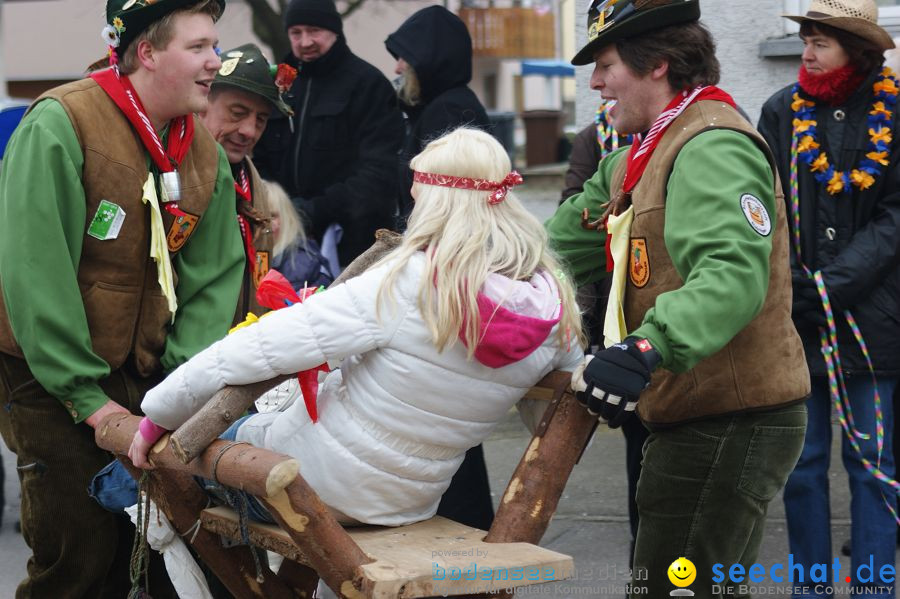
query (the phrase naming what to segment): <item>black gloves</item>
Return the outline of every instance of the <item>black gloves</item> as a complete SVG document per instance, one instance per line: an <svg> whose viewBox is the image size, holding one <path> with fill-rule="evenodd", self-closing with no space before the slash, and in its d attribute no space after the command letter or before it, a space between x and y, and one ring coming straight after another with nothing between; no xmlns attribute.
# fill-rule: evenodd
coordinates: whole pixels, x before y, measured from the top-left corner
<svg viewBox="0 0 900 599"><path fill-rule="evenodd" d="M793 272L792 277L793 296L792 313L792 318L796 324L817 327L826 327L826 318L823 306L814 280L805 274Z"/></svg>
<svg viewBox="0 0 900 599"><path fill-rule="evenodd" d="M633 413L640 393L649 385L652 372L661 360L659 353L651 346L648 340L629 337L623 341L586 358L583 369L576 370L573 374L573 385L578 401L587 408L590 413L608 421L610 428L617 428Z"/></svg>

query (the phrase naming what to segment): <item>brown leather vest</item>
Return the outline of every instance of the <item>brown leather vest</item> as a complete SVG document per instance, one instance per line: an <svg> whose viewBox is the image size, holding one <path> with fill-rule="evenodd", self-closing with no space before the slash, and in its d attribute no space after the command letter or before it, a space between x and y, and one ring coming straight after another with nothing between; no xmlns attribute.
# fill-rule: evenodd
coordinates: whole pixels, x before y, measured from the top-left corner
<svg viewBox="0 0 900 599"><path fill-rule="evenodd" d="M274 239L271 227L272 213L266 187L251 160L245 158L251 191L252 206L248 206L246 201L237 196L237 211L246 217L252 228L252 238L256 256L256 266L253 270L248 260L245 264L243 283L233 324L238 324L246 318L247 311L259 316L270 310L259 304L256 298L256 291L262 279L270 269L273 257Z"/></svg>
<svg viewBox="0 0 900 599"><path fill-rule="evenodd" d="M42 95L33 105L49 97L58 101L67 112L83 151L84 163L82 178L86 203L85 235L77 275L94 352L106 361L114 371L132 354L135 368L143 377L161 371L160 360L172 318L157 280L157 269L149 254L150 232L150 208L142 202L143 187L148 177L148 156L136 133L118 108L92 79L85 79L58 87ZM195 134L192 145L178 170L181 180L182 196L178 206L189 215L177 219L162 209L163 224L172 258L188 242L211 199L218 173L218 154L215 142L206 129L195 118ZM125 217L116 239L100 240L86 233L103 199L124 209ZM24 356L11 331L5 306L0 305L0 351L20 357Z"/></svg>
<svg viewBox="0 0 900 599"><path fill-rule="evenodd" d="M791 319L791 285L788 248L788 235L783 194L776 174L775 182L776 212L772 236L768 293L761 312L721 350L701 361L689 371L677 374L661 368L653 374L650 387L644 391L638 403L638 414L650 426L669 425L716 415L773 407L803 399L810 393L810 380L801 342ZM634 218L630 234L632 243L644 241L650 276L637 288L631 276L627 277L624 305L627 330L635 330L660 294L679 288L683 283L666 249L664 234L667 182L677 156L683 146L698 134L713 129L728 129L740 132L752 138L769 159L773 173L777 173L768 148L759 134L733 109L718 101L701 101L693 104L671 124L662 138L633 193ZM611 190L621 190L626 163L623 159L613 176Z"/></svg>

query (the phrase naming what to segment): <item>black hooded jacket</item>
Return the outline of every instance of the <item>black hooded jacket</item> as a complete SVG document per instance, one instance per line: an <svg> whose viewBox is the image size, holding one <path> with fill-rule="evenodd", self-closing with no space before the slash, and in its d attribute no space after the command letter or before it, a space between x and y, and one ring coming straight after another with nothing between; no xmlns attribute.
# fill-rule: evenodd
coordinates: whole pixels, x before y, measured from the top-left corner
<svg viewBox="0 0 900 599"><path fill-rule="evenodd" d="M290 119L274 111L254 151L253 160L262 177L280 183L303 214L312 235L319 240L330 223L339 223L343 229L343 237L338 247L340 264L345 266L373 243L376 228L392 228L398 191L397 158L404 134L403 121L394 90L383 74L374 67L353 54L341 34L330 50L318 59L308 63L301 63L291 54L284 61L298 69L299 75L284 98L294 111L292 131Z"/></svg>
<svg viewBox="0 0 900 599"><path fill-rule="evenodd" d="M402 106L408 117L408 131L401 155L400 218L403 223L413 207L410 189L412 183L412 172L408 167L409 160L417 154L432 140L460 126L470 126L489 131L490 125L484 108L474 93L467 87L472 75L472 40L465 25L458 17L441 6L431 6L418 11L405 21L396 32L388 36L385 42L386 49L396 58L401 58L412 67L420 84L421 102L415 106Z"/></svg>
<svg viewBox="0 0 900 599"><path fill-rule="evenodd" d="M900 114L894 108L889 163L868 190L860 190L853 186L851 192L832 196L814 178L807 164L798 159L798 175L801 255L804 263L813 270L821 270L832 303L841 310L849 309L857 323L871 355L876 373L886 376L900 376ZM817 139L838 170L855 169L866 153L869 140L867 117L874 101L872 88L877 74L872 73L840 107L816 103ZM792 85L775 94L764 104L758 128L773 151L790 213L790 175L792 120ZM859 346L844 316L836 316L841 363L845 374L867 376L868 368ZM819 346L819 336L815 327L798 322L797 327L803 341L811 373L820 377L826 373ZM792 237L791 244L792 271L799 271ZM810 98L801 90L801 97Z"/></svg>

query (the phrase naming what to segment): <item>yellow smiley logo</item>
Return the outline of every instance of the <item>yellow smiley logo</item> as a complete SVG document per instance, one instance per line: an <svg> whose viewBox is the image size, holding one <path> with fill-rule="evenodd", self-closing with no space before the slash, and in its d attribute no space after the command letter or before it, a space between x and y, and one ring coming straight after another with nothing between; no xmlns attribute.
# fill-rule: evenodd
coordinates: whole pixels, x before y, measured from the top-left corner
<svg viewBox="0 0 900 599"><path fill-rule="evenodd" d="M693 563L685 557L680 557L669 566L667 573L670 582L677 587L686 587L693 583L696 577L696 569Z"/></svg>

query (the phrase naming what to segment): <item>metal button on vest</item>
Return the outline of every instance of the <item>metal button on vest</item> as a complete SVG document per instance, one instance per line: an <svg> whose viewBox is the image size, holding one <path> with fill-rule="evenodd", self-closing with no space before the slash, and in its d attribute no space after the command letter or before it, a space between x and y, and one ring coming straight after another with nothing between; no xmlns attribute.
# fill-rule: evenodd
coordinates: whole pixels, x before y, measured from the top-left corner
<svg viewBox="0 0 900 599"><path fill-rule="evenodd" d="M836 234L836 230L832 227L828 227L825 231L827 238L832 242L835 238Z"/></svg>
<svg viewBox="0 0 900 599"><path fill-rule="evenodd" d="M836 121L843 121L846 117L846 113L841 109L837 109L833 112L833 116Z"/></svg>

